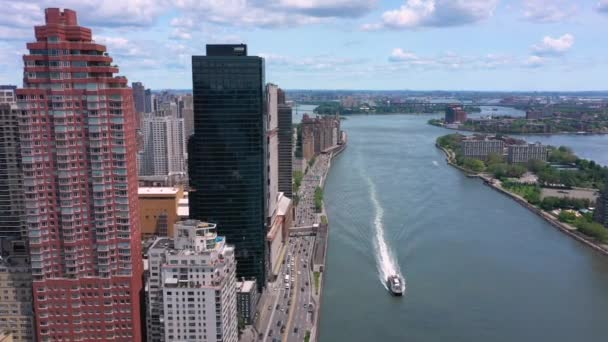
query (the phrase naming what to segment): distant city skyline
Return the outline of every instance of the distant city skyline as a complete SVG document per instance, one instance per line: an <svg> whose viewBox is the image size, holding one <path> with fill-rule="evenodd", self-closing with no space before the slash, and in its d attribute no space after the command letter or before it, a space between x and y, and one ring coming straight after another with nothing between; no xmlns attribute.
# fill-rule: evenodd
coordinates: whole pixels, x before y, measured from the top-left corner
<svg viewBox="0 0 608 342"><path fill-rule="evenodd" d="M229 2L180 0L172 2L163 0L126 1L122 2L81 0L49 1L6 0L0 15L0 84L21 85L25 42L33 39L32 26L43 22L43 7L61 6L81 12L80 24L94 28L96 41L106 45L123 73L132 81L140 81L153 89L188 89L192 88L190 56L204 54L204 45L210 43L246 43L250 54L266 57L267 81L279 84L285 89L358 89L381 90L397 89L428 90L439 89L452 90L541 91L608 90L603 75L608 74L608 64L602 45L608 24L608 0L458 0L311 0L233 1Z"/></svg>

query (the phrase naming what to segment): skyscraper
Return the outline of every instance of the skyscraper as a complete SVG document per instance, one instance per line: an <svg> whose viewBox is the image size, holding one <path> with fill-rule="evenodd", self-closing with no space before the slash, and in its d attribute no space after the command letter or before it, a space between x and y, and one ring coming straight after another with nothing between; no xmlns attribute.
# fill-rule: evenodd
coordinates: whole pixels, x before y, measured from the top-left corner
<svg viewBox="0 0 608 342"><path fill-rule="evenodd" d="M267 257L265 244L266 228L266 199L267 189L266 140L264 106L264 59L254 56L247 56L246 45L207 45L207 56L192 56L193 82L194 119L195 131L188 141L190 218L217 223L219 233L226 236L228 243L235 245L238 277L255 278L260 288L264 286L266 279L266 263Z"/></svg>
<svg viewBox="0 0 608 342"><path fill-rule="evenodd" d="M185 159L186 147L184 133L184 120L173 116L168 111L159 111L156 115L146 114L143 119L142 130L144 144L144 148L140 160L141 161L139 174L143 176L159 176L185 172Z"/></svg>
<svg viewBox="0 0 608 342"><path fill-rule="evenodd" d="M136 161L136 124L132 92L125 77L115 75L118 71L104 45L93 42L91 30L78 25L76 11L50 8L45 10L45 25L35 27L36 41L27 44L28 53L23 57L25 65L23 89L17 89L17 101L20 113L20 134L25 202L30 249L36 319L36 335L38 341L80 340L141 341L139 294L141 290L142 272Z"/></svg>
<svg viewBox="0 0 608 342"><path fill-rule="evenodd" d="M278 143L279 147L278 164L278 191L284 193L288 198L293 199L293 187L292 183L293 171L293 135L292 112L292 107L285 105L285 96L283 90L279 89L278 100L279 98L278 113Z"/></svg>
<svg viewBox="0 0 608 342"><path fill-rule="evenodd" d="M267 207L268 225L269 227L276 212L278 199L278 187L279 169L278 160L279 156L278 121L278 86L269 83L266 87L266 129L267 171Z"/></svg>
<svg viewBox="0 0 608 342"><path fill-rule="evenodd" d="M27 250L27 233L23 189L23 183L19 134L19 113L16 109L15 102L15 86L0 86L0 331L10 331L14 340L20 342L32 341L34 332L34 317L32 301L32 278Z"/></svg>
<svg viewBox="0 0 608 342"><path fill-rule="evenodd" d="M192 95L186 95L181 98L182 109L181 110L182 116L184 120L185 132L186 138L187 138L194 133L194 120L193 103L193 99Z"/></svg>
<svg viewBox="0 0 608 342"><path fill-rule="evenodd" d="M153 97L152 93L150 89L146 89L144 93L144 112L147 113L151 113L152 111L152 107Z"/></svg>
<svg viewBox="0 0 608 342"><path fill-rule="evenodd" d="M138 113L144 113L145 111L145 88L141 82L133 82L132 85L135 110Z"/></svg>

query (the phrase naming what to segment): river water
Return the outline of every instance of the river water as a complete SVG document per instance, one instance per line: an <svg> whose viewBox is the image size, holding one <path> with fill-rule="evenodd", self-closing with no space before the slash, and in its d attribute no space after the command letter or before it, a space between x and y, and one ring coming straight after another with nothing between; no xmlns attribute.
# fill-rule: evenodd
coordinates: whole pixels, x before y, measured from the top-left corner
<svg viewBox="0 0 608 342"><path fill-rule="evenodd" d="M434 146L435 138L451 131L427 125L426 121L433 116L388 115L384 116L352 116L342 123L349 136L349 146L334 162L326 184L325 200L330 222L328 261L321 316L320 337L321 342L348 341L569 341L606 341L608 334L608 258L566 236L526 209L474 179L469 179L445 163L443 155ZM400 298L390 296L383 283L384 274L392 269L403 274L407 284L406 295ZM580 150L586 141L594 141L594 136L567 136L566 140L577 138Z"/></svg>

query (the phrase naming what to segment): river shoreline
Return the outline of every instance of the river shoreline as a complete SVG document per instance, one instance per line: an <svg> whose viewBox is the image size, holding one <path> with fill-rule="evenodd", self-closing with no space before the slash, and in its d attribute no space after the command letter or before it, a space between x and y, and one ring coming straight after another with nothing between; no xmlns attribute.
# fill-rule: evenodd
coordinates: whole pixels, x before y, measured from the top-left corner
<svg viewBox="0 0 608 342"><path fill-rule="evenodd" d="M608 132L569 132L565 131L557 132L546 133L530 132L485 132L472 130L464 128L456 128L448 127L444 125L435 125L429 123L429 125L436 127L455 131L459 131L475 133L480 134L487 134L491 135L496 134L511 135L515 136L522 135L541 136L562 135L576 135L580 136L597 135L607 135Z"/></svg>
<svg viewBox="0 0 608 342"><path fill-rule="evenodd" d="M478 178L482 180L484 184L497 191L511 198L521 205L542 218L552 226L560 231L591 248L607 256L608 256L608 247L604 244L599 243L593 239L583 234L578 232L576 228L566 223L560 221L549 213L546 212L530 203L522 197L503 188L495 183L495 179L476 173L470 171L461 167L453 162L452 152L436 144L436 147L440 149L445 154L447 163L457 169L463 172L467 177Z"/></svg>

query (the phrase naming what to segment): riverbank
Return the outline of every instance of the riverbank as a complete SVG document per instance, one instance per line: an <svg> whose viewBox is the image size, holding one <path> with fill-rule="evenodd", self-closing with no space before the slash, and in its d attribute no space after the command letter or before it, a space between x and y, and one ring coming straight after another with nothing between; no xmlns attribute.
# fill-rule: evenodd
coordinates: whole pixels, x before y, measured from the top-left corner
<svg viewBox="0 0 608 342"><path fill-rule="evenodd" d="M570 226L572 225L560 221L555 217L549 213L531 204L524 198L502 187L499 181L487 175L485 175L468 170L456 164L454 160L455 157L453 152L444 148L436 143L436 147L443 151L446 157L446 162L450 165L465 173L467 177L471 177L480 178L486 185L499 192L510 197L520 204L545 220L555 228L582 243L607 256L608 256L608 245L600 242L579 232L576 227Z"/></svg>
<svg viewBox="0 0 608 342"><path fill-rule="evenodd" d="M313 301L315 304L315 311L313 317L314 322L313 327L311 330L310 341L317 341L319 336L319 329L318 329L321 319L321 312L323 289L325 281L326 262L327 256L329 237L329 219L325 209L325 204L323 203L321 210L318 236L315 242L316 246L320 242L322 242L323 247L322 267L318 267L316 260L314 268L308 268L314 281L315 291L312 292ZM344 151L347 145L348 139L347 133L343 132L341 137L342 143L332 150L329 157L327 167L320 180L320 187L324 189L326 180L330 170L333 159ZM322 241L316 241L320 237Z"/></svg>
<svg viewBox="0 0 608 342"><path fill-rule="evenodd" d="M608 131L591 132L581 131L567 131L545 132L502 132L504 131L496 132L490 132L473 130L463 126L454 127L441 124L436 124L428 122L429 125L446 129L455 131L468 132L482 134L506 134L515 136L520 135L548 136L555 135L608 135Z"/></svg>

